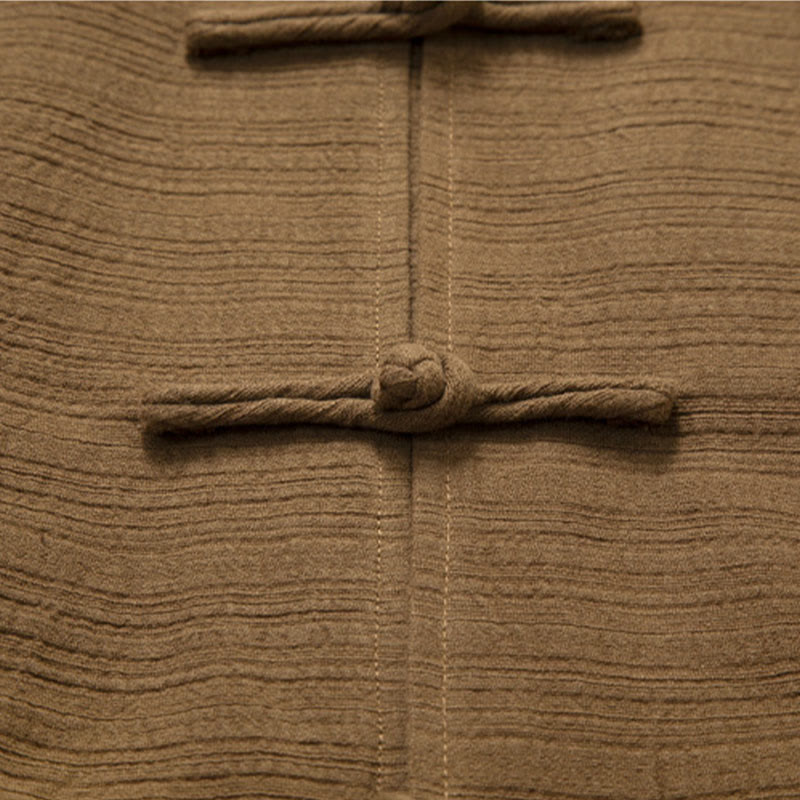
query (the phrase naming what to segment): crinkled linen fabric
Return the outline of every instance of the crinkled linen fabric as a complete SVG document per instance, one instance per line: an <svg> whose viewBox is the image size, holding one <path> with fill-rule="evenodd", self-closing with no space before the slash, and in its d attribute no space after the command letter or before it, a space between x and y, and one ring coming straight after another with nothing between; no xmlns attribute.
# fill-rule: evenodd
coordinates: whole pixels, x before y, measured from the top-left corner
<svg viewBox="0 0 800 800"><path fill-rule="evenodd" d="M218 4L30 4L0 4L0 360L0 800L368 800L399 795L416 800L749 800L800 797L800 22L798 4L641 4L642 36L616 43L455 28L410 41L308 44L198 59L185 56L186 25ZM333 380L375 368L391 346L418 340L463 358L482 383L557 380L604 372L632 382L647 374L676 387L675 411L667 425L626 427L572 419L407 434L323 426L248 427L181 437L144 436L131 410L143 395L197 382L247 386L267 380Z"/></svg>

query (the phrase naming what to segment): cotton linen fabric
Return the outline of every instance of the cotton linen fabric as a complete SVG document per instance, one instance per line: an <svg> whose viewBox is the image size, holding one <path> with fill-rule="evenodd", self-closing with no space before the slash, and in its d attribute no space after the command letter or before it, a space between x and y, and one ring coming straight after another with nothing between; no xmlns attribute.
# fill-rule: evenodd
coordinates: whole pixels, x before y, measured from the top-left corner
<svg viewBox="0 0 800 800"><path fill-rule="evenodd" d="M103 800L254 798L528 800L652 800L800 797L800 490L800 289L797 187L800 183L800 17L797 4L641 4L642 37L611 43L456 29L413 41L296 46L206 59L186 58L186 25L218 4L0 4L0 142L3 146L0 448L0 799ZM629 428L576 420L484 428L471 425L420 435L302 426L242 429L180 438L143 436L134 411L143 394L184 382L253 383L268 377L332 379L374 368L390 346L420 340L462 356L486 383L596 373L658 376L678 389L670 424Z"/></svg>

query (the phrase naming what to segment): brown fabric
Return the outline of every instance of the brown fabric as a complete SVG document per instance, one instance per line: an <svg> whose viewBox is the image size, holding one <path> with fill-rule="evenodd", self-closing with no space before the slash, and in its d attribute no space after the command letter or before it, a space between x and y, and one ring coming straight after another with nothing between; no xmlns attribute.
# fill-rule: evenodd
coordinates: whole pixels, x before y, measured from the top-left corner
<svg viewBox="0 0 800 800"><path fill-rule="evenodd" d="M284 2L212 5L210 10L190 17L186 27L186 47L188 55L202 57L258 48L313 43L405 39L439 33L453 26L465 26L497 31L568 35L590 40L619 40L641 35L637 6L630 2L522 2L461 0L444 2L331 2Z"/></svg>
<svg viewBox="0 0 800 800"><path fill-rule="evenodd" d="M531 41L466 34L424 42L415 337L462 354L486 381L514 379L532 367L563 375L602 369L633 376L645 369L675 383L679 398L672 427L632 430L554 422L515 430L450 431L415 440L413 455L413 594L411 604L409 778L413 797L549 800L797 797L800 792L800 595L800 294L798 200L800 177L800 8L795 4L690 4L642 5L643 37L635 44L582 47L564 40Z"/></svg>
<svg viewBox="0 0 800 800"><path fill-rule="evenodd" d="M198 434L238 426L305 424L321 424L409 433L424 433L459 424L498 424L547 419L601 419L619 424L664 423L669 419L675 399L673 388L641 380L625 381L596 377L509 383L478 383L471 368L454 353L440 354L417 341L397 344L385 353L374 370L339 379L290 381L278 379L253 386L174 386L145 396L136 419L140 419L145 434Z"/></svg>
<svg viewBox="0 0 800 800"><path fill-rule="evenodd" d="M409 522L409 447L407 439L349 430L293 428L268 432L238 432L168 444L145 440L128 411L147 387L197 381L255 383L265 375L332 377L371 368L385 346L408 338L407 201L407 43L340 46L333 61L324 50L275 53L203 69L187 63L182 43L186 18L197 9L183 4L0 4L0 139L3 149L2 191L0 504L0 799L151 800L158 798L372 798L379 772L386 786L404 782Z"/></svg>
<svg viewBox="0 0 800 800"><path fill-rule="evenodd" d="M186 25L216 4L0 4L0 143L3 149L0 286L0 800L243 800L247 798L469 800L762 800L800 796L800 600L800 358L797 186L800 182L800 16L797 4L642 4L642 37L615 43L455 29L418 42L370 42L271 49L227 58L186 60ZM232 430L166 441L143 436L129 410L146 391L179 385L255 386L271 378L322 383L373 372L393 345L411 340L463 358L481 384L514 384L600 374L635 381L646 375L675 387L678 401L667 426L627 428L576 420L498 427L463 426L420 436L309 426Z"/></svg>

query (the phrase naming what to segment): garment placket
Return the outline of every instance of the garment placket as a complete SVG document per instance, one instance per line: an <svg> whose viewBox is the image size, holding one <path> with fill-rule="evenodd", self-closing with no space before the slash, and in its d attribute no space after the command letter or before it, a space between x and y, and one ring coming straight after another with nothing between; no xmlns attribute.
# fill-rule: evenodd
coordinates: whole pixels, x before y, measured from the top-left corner
<svg viewBox="0 0 800 800"><path fill-rule="evenodd" d="M409 93L408 178L404 188L386 181L385 162L392 152L385 135L385 115L396 99L386 94L380 55L376 59L376 156L374 312L375 370L337 379L244 387L187 389L176 387L148 399L143 420L154 431L198 432L221 425L321 423L411 433L436 430L458 422L499 423L529 419L591 417L632 422L664 422L669 417L674 399L671 387L640 381L621 382L593 377L480 387L457 353L460 346L454 304L457 263L456 241L458 176L456 172L457 124L456 48L453 36L445 36L437 46L450 55L429 73L425 57L428 39L413 39L408 49ZM453 465L469 454L468 433L433 433L421 448L408 440L407 490L412 502L406 535L409 585L405 660L406 703L391 729L385 684L386 649L384 635L387 584L385 527L392 514L386 495L384 437L375 438L375 575L373 652L375 687L375 790L379 795L408 788L414 797L450 797L459 777L451 775L449 717L451 568L458 559L458 532L454 526ZM611 17L585 15L587 6L556 4L422 3L418 4L362 4L356 19L349 8L322 8L318 18L310 8L294 17L268 10L247 13L244 17L223 19L217 10L190 21L188 45L192 58L260 46L375 38L405 38L438 32L452 24L472 24L480 27L533 25L533 33L566 33L576 25L591 38L623 38L640 33L630 3L605 4ZM401 344L384 321L386 308L397 310L398 293L388 291L384 279L384 196L408 192L408 293L405 311L410 344ZM422 401L429 374L416 365L437 362L443 390ZM389 764L388 749L401 745L402 759ZM441 246L430 244L437 235L443 237ZM429 93L431 82L441 91ZM402 717L404 732L395 725Z"/></svg>

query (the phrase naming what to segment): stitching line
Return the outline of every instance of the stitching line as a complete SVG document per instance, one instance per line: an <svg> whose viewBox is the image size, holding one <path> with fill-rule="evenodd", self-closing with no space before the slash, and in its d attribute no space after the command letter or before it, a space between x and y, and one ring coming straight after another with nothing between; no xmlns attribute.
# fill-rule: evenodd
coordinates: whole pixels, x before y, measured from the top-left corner
<svg viewBox="0 0 800 800"><path fill-rule="evenodd" d="M450 554L451 526L451 479L449 451L449 436L445 437L445 492L446 496L445 517L444 587L443 594L442 629L442 779L444 800L449 799L449 772L448 755L447 700L448 677L447 666ZM448 352L452 352L453 340L452 307L453 222L453 161L454 139L453 108L453 43L451 43L450 56L448 60L448 79L447 83L448 111L448 143L447 174L448 210L447 248L447 308Z"/></svg>
<svg viewBox="0 0 800 800"><path fill-rule="evenodd" d="M447 321L448 337L447 348L448 352L452 352L453 346L452 302L452 272L453 250L453 162L454 140L453 107L453 65L454 57L451 49L448 65L448 82L447 86L448 102L448 149L447 170L448 214L447 247Z"/></svg>
<svg viewBox="0 0 800 800"><path fill-rule="evenodd" d="M374 639L374 671L377 717L377 790L381 792L383 781L384 729L379 648L381 637L381 619L382 615L381 592L383 577L383 533L382 528L383 506L383 468L379 445L376 449L377 458L376 554L375 620ZM384 129L384 82L379 55L376 66L378 77L378 184L376 193L377 219L377 252L375 274L375 316L374 320L375 338L375 356L376 368L380 362L380 311L381 289L380 273L383 248L383 217L382 204Z"/></svg>

